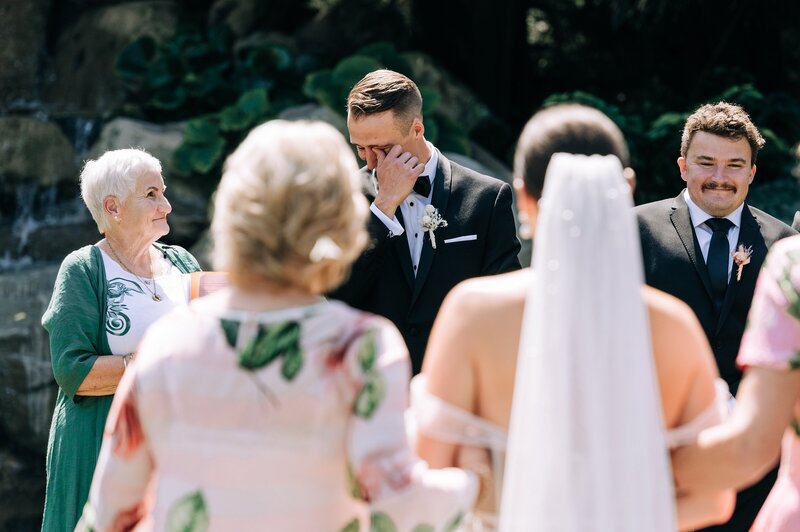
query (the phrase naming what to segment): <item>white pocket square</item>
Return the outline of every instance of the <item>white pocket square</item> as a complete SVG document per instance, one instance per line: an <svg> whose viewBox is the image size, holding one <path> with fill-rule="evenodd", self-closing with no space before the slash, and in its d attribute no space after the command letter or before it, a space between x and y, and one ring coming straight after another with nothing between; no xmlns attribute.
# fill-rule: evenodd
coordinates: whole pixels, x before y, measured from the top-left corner
<svg viewBox="0 0 800 532"><path fill-rule="evenodd" d="M477 236L478 235L475 234L471 235L466 235L447 239L443 240L445 244L452 243L460 242L477 240Z"/></svg>

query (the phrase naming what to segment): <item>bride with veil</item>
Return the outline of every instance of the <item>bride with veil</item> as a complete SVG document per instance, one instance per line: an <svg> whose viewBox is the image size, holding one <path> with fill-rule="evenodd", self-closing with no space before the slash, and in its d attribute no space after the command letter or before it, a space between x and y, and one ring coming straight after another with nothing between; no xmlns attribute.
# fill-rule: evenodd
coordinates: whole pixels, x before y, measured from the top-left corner
<svg viewBox="0 0 800 532"><path fill-rule="evenodd" d="M732 491L673 494L668 448L693 441L701 428L719 422L728 394L715 386L716 371L707 341L691 310L677 299L644 286L640 250L629 186L622 175L628 152L618 127L599 111L575 104L551 107L533 116L522 133L515 158L515 180L520 210L537 229L533 269L463 282L448 296L434 326L422 373L412 384L412 412L416 421L418 453L433 467L456 465L473 469L482 479L482 491L472 524L473 530L610 531L674 531L724 521L732 508Z"/></svg>

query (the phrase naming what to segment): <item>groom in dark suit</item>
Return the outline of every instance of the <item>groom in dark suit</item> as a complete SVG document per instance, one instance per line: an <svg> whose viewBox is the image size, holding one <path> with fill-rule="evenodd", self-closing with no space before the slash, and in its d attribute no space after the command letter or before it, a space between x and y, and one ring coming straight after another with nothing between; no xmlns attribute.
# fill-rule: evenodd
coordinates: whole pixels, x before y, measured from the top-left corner
<svg viewBox="0 0 800 532"><path fill-rule="evenodd" d="M756 156L765 141L744 110L738 106L722 102L702 106L687 119L683 131L680 156L677 162L686 187L677 197L651 203L637 207L644 262L646 282L685 301L695 312L711 344L720 374L735 395L742 375L735 362L760 268L772 243L795 232L787 225L767 214L746 204L745 199L756 172ZM707 529L731 532L744 532L749 529L774 482L777 470L773 470L759 482L738 494L734 515L727 524Z"/></svg>
<svg viewBox="0 0 800 532"><path fill-rule="evenodd" d="M357 308L385 316L399 328L409 349L414 374L419 372L433 321L446 294L459 282L472 277L506 272L520 267L517 257L520 247L512 212L512 192L508 184L465 168L449 160L424 137L421 94L413 81L401 74L388 70L378 70L367 75L353 87L347 99L349 139L356 146L359 157L367 163L363 170L371 213L368 226L371 243L355 264L349 281L330 295Z"/></svg>

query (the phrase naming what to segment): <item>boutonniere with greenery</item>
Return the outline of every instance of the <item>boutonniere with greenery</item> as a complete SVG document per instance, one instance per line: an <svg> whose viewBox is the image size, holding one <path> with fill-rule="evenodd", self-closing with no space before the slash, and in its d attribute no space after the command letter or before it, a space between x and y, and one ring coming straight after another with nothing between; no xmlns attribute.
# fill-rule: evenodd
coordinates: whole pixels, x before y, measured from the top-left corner
<svg viewBox="0 0 800 532"><path fill-rule="evenodd" d="M448 225L447 221L443 219L436 208L432 205L427 205L425 208L425 214L421 217L419 221L421 228L429 234L431 242L432 248L436 250L436 241L434 231L440 227L445 227Z"/></svg>
<svg viewBox="0 0 800 532"><path fill-rule="evenodd" d="M752 254L752 246L746 247L741 243L736 251L732 252L732 256L735 264L737 267L737 282L740 281L744 266L750 263L750 257Z"/></svg>

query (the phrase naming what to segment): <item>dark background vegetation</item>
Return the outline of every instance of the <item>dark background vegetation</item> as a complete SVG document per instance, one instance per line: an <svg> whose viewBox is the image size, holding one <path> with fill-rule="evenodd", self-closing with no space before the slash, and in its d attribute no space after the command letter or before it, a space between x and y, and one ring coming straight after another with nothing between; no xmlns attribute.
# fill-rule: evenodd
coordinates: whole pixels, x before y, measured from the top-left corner
<svg viewBox="0 0 800 532"><path fill-rule="evenodd" d="M325 0L305 2L263 2L250 21L250 31L300 36L280 51L239 47L233 66L202 72L230 55L231 38L220 25L210 25L206 14L215 2L188 2L183 32L197 31L196 73L161 66L157 74L174 76L163 84L166 98L174 98L177 91L192 90L186 79L219 79L221 90L164 106L152 105L153 91L131 91L129 111L151 120L180 119L223 110L251 88L267 88L268 106L252 93L239 110L228 109L217 123L219 136L210 130L208 121L196 123L189 140L177 154L176 164L186 173L218 174L220 161L250 126L289 105L312 99L342 112L344 94L359 76L378 65L410 72L399 57L406 51L422 51L474 93L490 111L467 129L426 107L426 121L435 123L434 140L445 149L470 153L466 135L509 165L517 135L534 110L551 101L578 100L601 108L621 126L628 139L639 178L638 203L673 195L683 187L675 166L682 122L693 109L704 103L723 99L744 105L767 139L751 201L788 221L800 202L800 190L790 176L794 165L793 148L800 137L800 64L800 6L796 3L733 1L603 0L500 0L488 1L434 0ZM309 87L309 79L321 70L335 68L350 57L349 71L339 79L339 87ZM191 148L217 154L191 169ZM364 53L363 48L377 43L394 50L384 54ZM159 80L150 69L138 73L148 84ZM442 98L434 91L426 103ZM172 52L186 59L186 49ZM373 55L374 62L358 60Z"/></svg>

